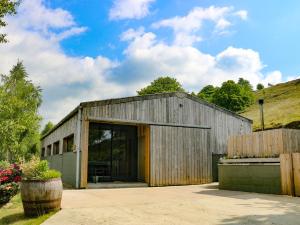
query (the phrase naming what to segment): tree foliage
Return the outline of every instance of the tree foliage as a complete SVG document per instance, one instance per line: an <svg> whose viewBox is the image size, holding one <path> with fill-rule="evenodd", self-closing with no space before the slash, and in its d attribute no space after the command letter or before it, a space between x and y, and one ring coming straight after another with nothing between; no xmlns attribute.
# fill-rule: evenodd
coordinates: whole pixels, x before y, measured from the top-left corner
<svg viewBox="0 0 300 225"><path fill-rule="evenodd" d="M38 114L38 108L41 103L41 89L33 84L28 78L28 76L22 63L18 62L13 68L8 75L1 75L0 90L0 160L4 159L13 161L22 158L27 158L32 154L36 154L39 149L39 123L41 118Z"/></svg>
<svg viewBox="0 0 300 225"><path fill-rule="evenodd" d="M253 88L249 81L240 77L237 83L231 80L224 82L221 87L215 87L212 85L208 85L202 88L200 92L197 95L199 98L211 103L213 103L229 110L236 112L241 111L253 103L254 99Z"/></svg>
<svg viewBox="0 0 300 225"><path fill-rule="evenodd" d="M213 96L212 102L222 107L235 112L241 111L245 109L248 106L253 103L254 99L253 92L252 94L252 89L249 88L249 85L242 84L236 83L231 80L227 80L229 81L224 82L221 87L216 90Z"/></svg>
<svg viewBox="0 0 300 225"><path fill-rule="evenodd" d="M157 79L151 82L151 84L142 89L138 91L137 90L138 95L144 96L143 95L160 93L171 92L185 92L185 91L180 83L174 78L172 78L167 76L165 77L160 77Z"/></svg>
<svg viewBox="0 0 300 225"><path fill-rule="evenodd" d="M16 8L19 3L19 1L9 0L0 0L0 28L3 27L4 27L8 24L4 21L4 17L7 15L11 15L16 14ZM0 43L6 43L7 41L6 36L8 35L0 33Z"/></svg>
<svg viewBox="0 0 300 225"><path fill-rule="evenodd" d="M261 90L264 89L264 85L260 83L258 83L256 87L257 90Z"/></svg>
<svg viewBox="0 0 300 225"><path fill-rule="evenodd" d="M41 133L41 137L42 136L48 133L54 126L54 125L50 120L44 127Z"/></svg>
<svg viewBox="0 0 300 225"><path fill-rule="evenodd" d="M198 92L197 97L199 97L199 98L204 100L208 102L212 102L213 98L213 96L215 92L218 88L213 86L214 85L208 85L204 87L203 87L199 93Z"/></svg>

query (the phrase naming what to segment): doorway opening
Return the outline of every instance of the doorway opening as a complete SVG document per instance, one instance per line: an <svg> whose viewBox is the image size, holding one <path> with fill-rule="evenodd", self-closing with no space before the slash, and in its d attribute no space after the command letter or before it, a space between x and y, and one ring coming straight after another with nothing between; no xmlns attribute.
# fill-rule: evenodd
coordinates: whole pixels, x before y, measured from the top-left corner
<svg viewBox="0 0 300 225"><path fill-rule="evenodd" d="M108 124L98 123L90 123L89 131L88 154L88 182L92 183L103 182L126 181L137 181L137 169L138 165L137 148L137 127L125 125Z"/></svg>

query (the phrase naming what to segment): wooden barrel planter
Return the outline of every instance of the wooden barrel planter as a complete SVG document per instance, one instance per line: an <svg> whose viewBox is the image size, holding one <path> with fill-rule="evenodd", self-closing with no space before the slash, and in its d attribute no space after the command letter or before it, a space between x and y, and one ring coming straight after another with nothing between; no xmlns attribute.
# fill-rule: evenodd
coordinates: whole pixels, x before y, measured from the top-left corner
<svg viewBox="0 0 300 225"><path fill-rule="evenodd" d="M61 206L62 191L63 189L61 178L53 178L55 179L43 180L23 180L21 183L21 196L25 215L30 217L39 216L52 211L60 210Z"/></svg>

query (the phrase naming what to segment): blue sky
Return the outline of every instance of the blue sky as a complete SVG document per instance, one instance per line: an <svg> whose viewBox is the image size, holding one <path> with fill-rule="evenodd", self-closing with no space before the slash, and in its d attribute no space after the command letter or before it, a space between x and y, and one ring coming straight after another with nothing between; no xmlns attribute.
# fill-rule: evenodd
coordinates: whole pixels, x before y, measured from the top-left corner
<svg viewBox="0 0 300 225"><path fill-rule="evenodd" d="M291 1L287 4L283 4L282 1L274 1L270 0L264 1L214 1L192 0L188 1L182 0L175 0L171 5L169 1L157 1L150 5L151 14L145 18L136 20L127 19L116 21L111 21L108 19L109 11L112 5L112 1L101 1L97 0L83 1L67 1L57 0L48 4L52 7L61 7L71 12L74 16L80 25L88 27L88 31L82 35L68 39L62 42L62 46L68 54L77 55L87 55L95 57L100 54L119 59L123 58L122 51L126 48L126 44L119 41L119 37L122 32L127 29L142 26L149 28L153 22L175 16L184 16L193 8L197 6L204 7L208 7L212 5L219 6L232 6L238 9L243 9L248 11L248 18L246 22L237 22L232 30L232 34L220 37L212 37L209 33L204 41L195 45L203 51L212 54L216 54L231 45L241 48L250 48L259 52L263 60L264 64L268 65L268 70L279 69L284 75L295 75L299 74L300 66L298 54L300 51L299 38L300 40L300 29L299 25L300 19L300 1ZM172 35L171 30L157 32L163 39L170 40Z"/></svg>
<svg viewBox="0 0 300 225"><path fill-rule="evenodd" d="M82 101L135 95L137 90L143 87L158 76L169 75L179 80L188 91L198 92L203 86L208 84L219 85L224 81L230 79L236 80L240 77L246 78L255 86L258 82L275 84L299 77L300 66L298 54L300 47L298 41L300 37L300 1L290 1L284 4L280 1L239 1L177 0L170 1L154 0L51 0L23 0L15 17L7 17L8 26L4 30L8 35L10 42L0 47L0 53L3 57L0 63L0 73L6 73L19 60L23 61L30 78L43 89L43 104L40 111L45 121L57 122Z"/></svg>

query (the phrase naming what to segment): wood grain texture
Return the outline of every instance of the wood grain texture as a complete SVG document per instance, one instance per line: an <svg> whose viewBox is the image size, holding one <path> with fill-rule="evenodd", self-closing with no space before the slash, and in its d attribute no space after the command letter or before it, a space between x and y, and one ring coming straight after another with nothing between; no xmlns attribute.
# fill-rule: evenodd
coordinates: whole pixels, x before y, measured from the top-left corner
<svg viewBox="0 0 300 225"><path fill-rule="evenodd" d="M83 111L83 115L90 118L113 118L125 121L130 120L134 121L173 124L192 125L203 126L211 128L210 144L212 151L217 154L223 154L227 152L227 140L229 136L251 133L252 129L252 125L250 121L242 118L237 115L205 103L200 101L196 101L183 95L181 96L177 95L163 96L158 95L148 99L136 98L132 98L132 101L116 101L105 101L95 102L84 105Z"/></svg>
<svg viewBox="0 0 300 225"><path fill-rule="evenodd" d="M89 128L89 122L86 118L82 120L82 127L81 146L81 168L80 177L81 175L80 183L80 187L82 188L86 188L87 186L88 167L88 146Z"/></svg>
<svg viewBox="0 0 300 225"><path fill-rule="evenodd" d="M300 152L300 130L290 129L276 129L274 130L269 130L257 132L249 134L230 136L228 140L228 158L239 157L277 157L283 153L287 153Z"/></svg>
<svg viewBox="0 0 300 225"><path fill-rule="evenodd" d="M198 184L211 182L212 178L211 163L211 153L209 144L210 140L210 131L207 129L202 129L178 127L174 127L150 126L151 139L150 150L151 163L150 168L151 172L150 181L151 186L179 185L192 184Z"/></svg>
<svg viewBox="0 0 300 225"><path fill-rule="evenodd" d="M76 114L68 120L57 129L50 134L41 141L42 148L44 147L46 150L47 146L51 145L56 142L59 141L59 154L63 154L63 140L64 138L73 134L74 134L75 141L77 137L76 131L77 121L77 114Z"/></svg>
<svg viewBox="0 0 300 225"><path fill-rule="evenodd" d="M281 184L282 194L286 195L290 195L294 196L295 192L294 187L293 166L292 154L287 153L285 154L280 154L280 161L281 179Z"/></svg>
<svg viewBox="0 0 300 225"><path fill-rule="evenodd" d="M293 174L294 178L295 194L296 196L300 197L300 153L294 153L292 154L293 164Z"/></svg>

